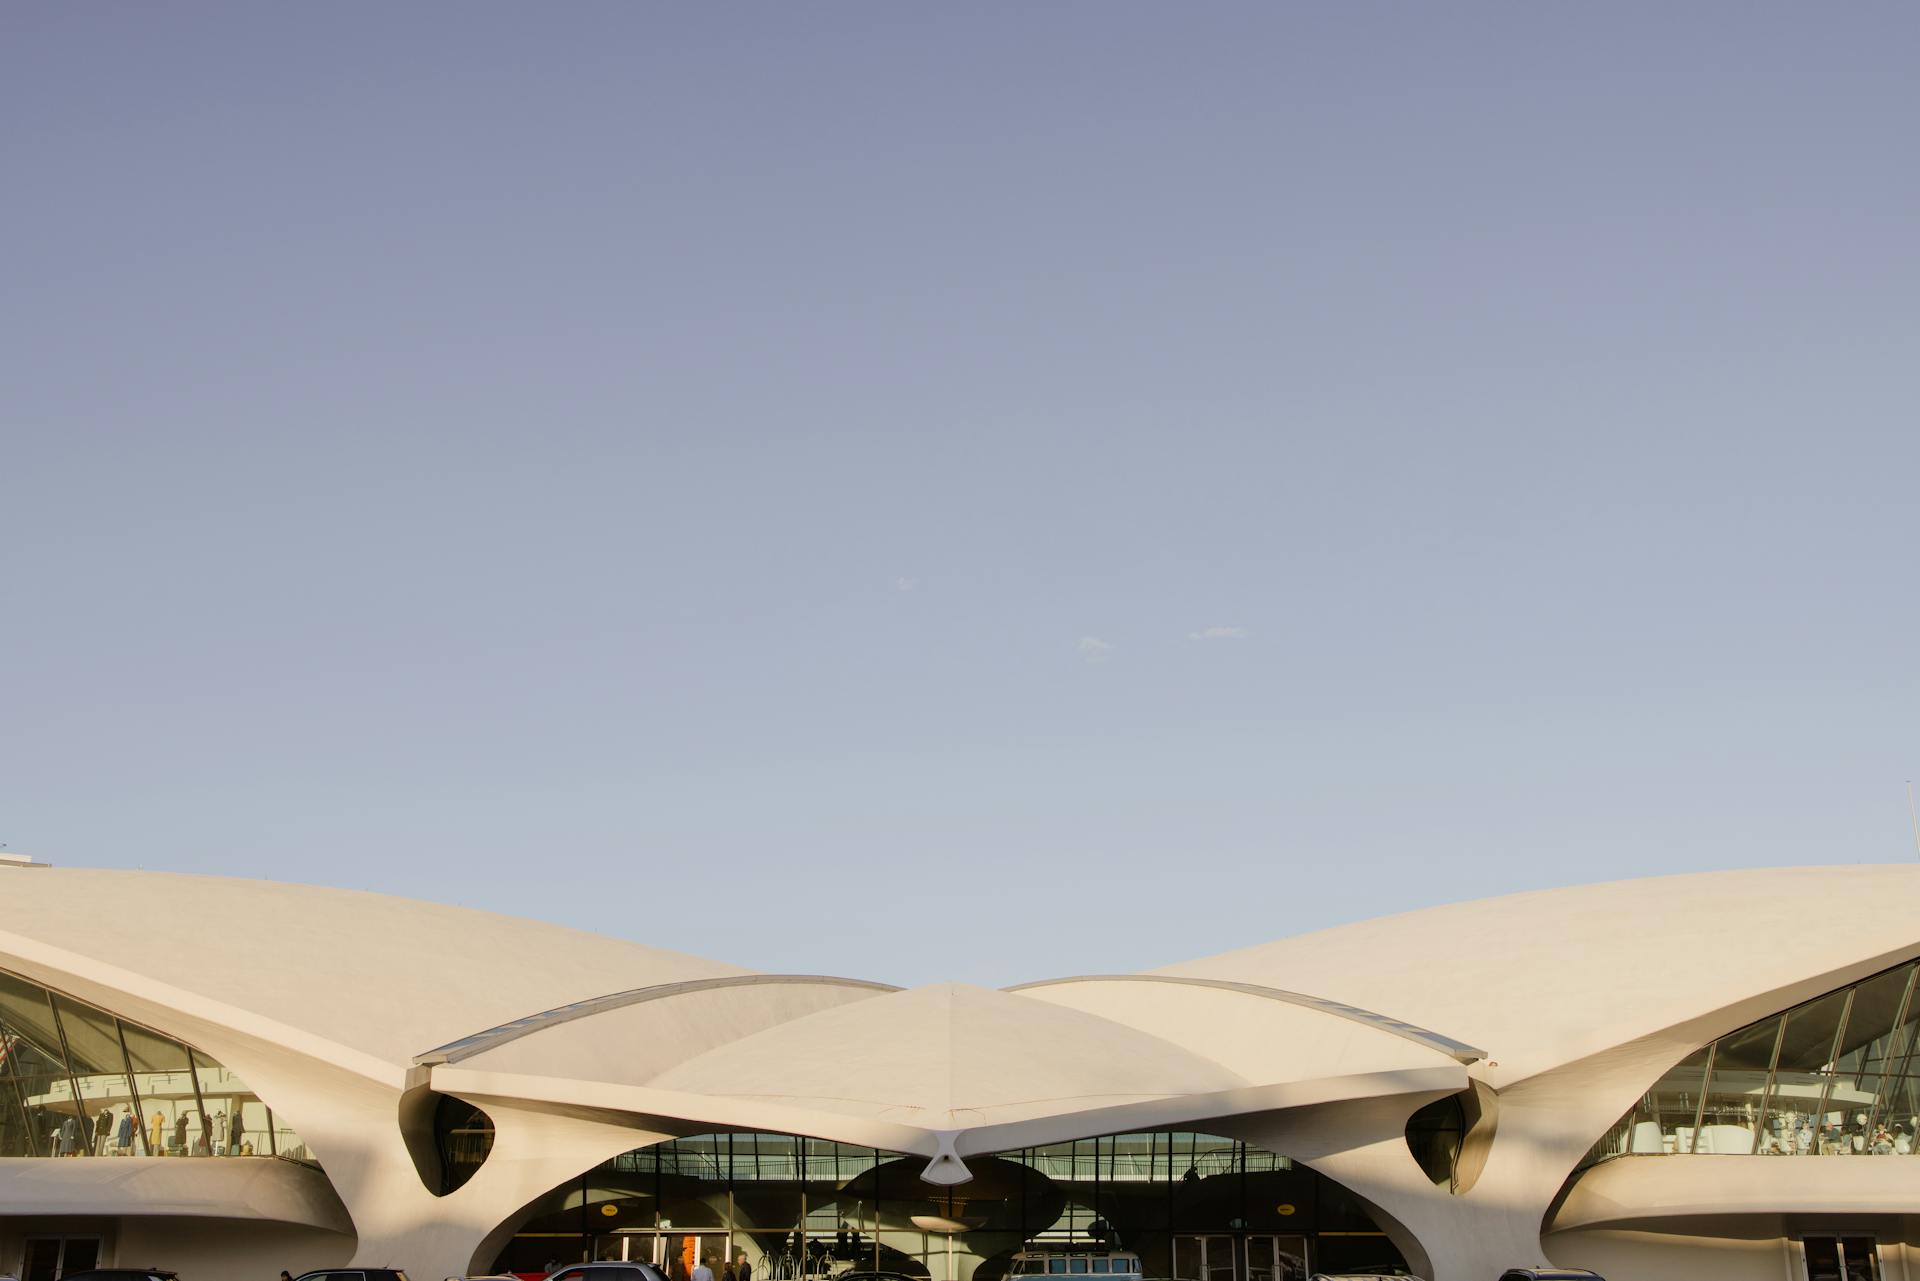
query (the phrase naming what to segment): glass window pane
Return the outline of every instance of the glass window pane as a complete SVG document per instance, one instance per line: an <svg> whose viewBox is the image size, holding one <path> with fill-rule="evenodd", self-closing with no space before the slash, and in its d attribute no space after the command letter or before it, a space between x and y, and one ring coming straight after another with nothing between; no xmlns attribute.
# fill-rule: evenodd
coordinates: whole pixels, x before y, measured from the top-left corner
<svg viewBox="0 0 1920 1281"><path fill-rule="evenodd" d="M102 1010L58 995L54 999L69 1052L71 1066L84 1110L91 1119L88 1147L94 1155L132 1155L138 1153L132 1096L124 1057L114 1020Z"/></svg>
<svg viewBox="0 0 1920 1281"><path fill-rule="evenodd" d="M25 1247L22 1274L23 1281L55 1281L59 1274L59 1262L62 1242L57 1238L35 1238L28 1240Z"/></svg>
<svg viewBox="0 0 1920 1281"><path fill-rule="evenodd" d="M1897 1059L1890 1064L1898 1019L1914 967L1908 966L1878 975L1857 984L1840 1040L1841 1052L1837 1059L1821 1128L1820 1150L1844 1155L1891 1154L1892 1136L1878 1124L1877 1106L1885 1068L1898 1066Z"/></svg>
<svg viewBox="0 0 1920 1281"><path fill-rule="evenodd" d="M1781 1073L1818 1073L1828 1071L1832 1065L1834 1040L1848 993L1843 990L1817 999L1788 1012L1778 1068Z"/></svg>
<svg viewBox="0 0 1920 1281"><path fill-rule="evenodd" d="M1711 1063L1711 1077L1706 1088L1701 1127L1692 1150L1696 1153L1744 1155L1755 1150L1756 1132L1781 1021L1777 1016L1728 1035L1716 1044Z"/></svg>
<svg viewBox="0 0 1920 1281"><path fill-rule="evenodd" d="M70 1079L63 1073L58 1076L14 1076L14 1084L23 1105L31 1142L38 1156L79 1156L87 1151L85 1122L73 1097Z"/></svg>
<svg viewBox="0 0 1920 1281"><path fill-rule="evenodd" d="M54 1075L65 1071L48 995L44 989L0 971L0 1025L10 1037L9 1060L18 1072L28 1075Z"/></svg>
<svg viewBox="0 0 1920 1281"><path fill-rule="evenodd" d="M1886 1062L1895 1036L1896 1024L1914 967L1908 966L1876 976L1857 985L1842 1041L1839 1068L1844 1073L1876 1073L1897 1069L1897 1063L1889 1067Z"/></svg>
<svg viewBox="0 0 1920 1281"><path fill-rule="evenodd" d="M1636 1153L1689 1152L1692 1146L1695 1122L1705 1083L1708 1049L1703 1047L1667 1073L1643 1098L1635 1110L1630 1150Z"/></svg>
<svg viewBox="0 0 1920 1281"><path fill-rule="evenodd" d="M31 1133L16 1084L4 1068L0 1065L0 1157L30 1157L39 1155L34 1146ZM0 1033L0 1054L5 1051L4 1033Z"/></svg>
<svg viewBox="0 0 1920 1281"><path fill-rule="evenodd" d="M1893 1155L1912 1155L1920 1145L1920 1096L1920 1080L1905 1076L1884 1078L1879 1094L1878 1109L1879 1124L1886 1132L1886 1141Z"/></svg>
<svg viewBox="0 0 1920 1281"><path fill-rule="evenodd" d="M186 1048L178 1042L130 1024L122 1025L135 1088L145 1113L141 1125L145 1143L151 1156L189 1155L189 1117L197 1115L198 1105Z"/></svg>
<svg viewBox="0 0 1920 1281"><path fill-rule="evenodd" d="M269 1155L275 1152L279 1136L271 1133L270 1114L264 1103L229 1069L195 1051L193 1059L206 1112L205 1145L207 1153L226 1156ZM288 1131L284 1146L288 1155L299 1155L306 1160L304 1145Z"/></svg>
<svg viewBox="0 0 1920 1281"><path fill-rule="evenodd" d="M1837 1146L1834 1137L1822 1138L1823 1119L1815 1113L1832 1083L1833 1047L1849 994L1845 988L1787 1011L1767 1114L1766 1131L1758 1149L1765 1154L1805 1155Z"/></svg>
<svg viewBox="0 0 1920 1281"><path fill-rule="evenodd" d="M1843 1271L1847 1281L1878 1281L1879 1275L1876 1240L1871 1237L1847 1236L1839 1241Z"/></svg>
<svg viewBox="0 0 1920 1281"><path fill-rule="evenodd" d="M10 1105L13 1112L8 1145L22 1149L21 1155L52 1156L79 1156L90 1150L88 1122L76 1098L66 1070L49 994L42 988L10 974L0 973L0 1036L10 1088L0 1098L0 1105Z"/></svg>

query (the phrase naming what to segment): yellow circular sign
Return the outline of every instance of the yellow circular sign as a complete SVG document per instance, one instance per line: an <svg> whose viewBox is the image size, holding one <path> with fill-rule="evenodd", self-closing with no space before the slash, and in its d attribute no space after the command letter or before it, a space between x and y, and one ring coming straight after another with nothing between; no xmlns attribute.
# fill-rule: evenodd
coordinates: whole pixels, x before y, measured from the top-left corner
<svg viewBox="0 0 1920 1281"><path fill-rule="evenodd" d="M1284 1217L1293 1215L1296 1211L1296 1207L1290 1203L1281 1203L1276 1206L1276 1211L1279 1215Z"/></svg>
<svg viewBox="0 0 1920 1281"><path fill-rule="evenodd" d="M616 1205L609 1203L605 1203L600 1208L600 1212L605 1216L612 1217L617 1215L619 1211Z"/></svg>

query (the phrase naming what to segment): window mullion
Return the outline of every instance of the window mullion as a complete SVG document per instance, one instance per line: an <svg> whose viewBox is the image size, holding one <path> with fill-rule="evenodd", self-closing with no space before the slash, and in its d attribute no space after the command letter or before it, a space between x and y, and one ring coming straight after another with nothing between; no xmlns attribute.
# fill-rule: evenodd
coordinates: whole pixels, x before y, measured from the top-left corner
<svg viewBox="0 0 1920 1281"><path fill-rule="evenodd" d="M1820 1140L1828 1107L1837 1078L1837 1061L1851 1015L1856 989L1848 988L1826 1060L1826 1071L1819 1103L1814 1114L1814 1137L1815 1153L1818 1154Z"/></svg>
<svg viewBox="0 0 1920 1281"><path fill-rule="evenodd" d="M1697 1153L1700 1130L1703 1124L1705 1103L1712 1086L1713 1071L1717 1058L1718 1039L1709 1046L1693 1117L1693 1123L1688 1139L1687 1154Z"/></svg>

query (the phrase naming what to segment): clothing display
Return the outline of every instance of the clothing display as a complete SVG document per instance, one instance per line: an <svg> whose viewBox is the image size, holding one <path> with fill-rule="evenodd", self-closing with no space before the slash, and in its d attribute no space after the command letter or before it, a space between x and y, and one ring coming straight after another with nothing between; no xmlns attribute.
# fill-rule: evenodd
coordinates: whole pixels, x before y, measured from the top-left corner
<svg viewBox="0 0 1920 1281"><path fill-rule="evenodd" d="M156 1156L164 1153L164 1129L165 1119L163 1114L157 1111L151 1117L148 1139L149 1153Z"/></svg>
<svg viewBox="0 0 1920 1281"><path fill-rule="evenodd" d="M116 1146L123 1151L131 1148L134 1143L135 1115L130 1110L121 1116L116 1135Z"/></svg>

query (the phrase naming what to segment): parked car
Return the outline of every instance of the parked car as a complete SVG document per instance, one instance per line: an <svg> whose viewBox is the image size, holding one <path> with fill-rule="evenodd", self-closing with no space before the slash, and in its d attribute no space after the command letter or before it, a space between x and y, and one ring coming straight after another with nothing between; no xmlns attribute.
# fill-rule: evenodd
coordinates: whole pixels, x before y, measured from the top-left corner
<svg viewBox="0 0 1920 1281"><path fill-rule="evenodd" d="M1314 1273L1308 1281L1421 1281L1421 1279L1404 1272L1354 1272L1336 1274Z"/></svg>
<svg viewBox="0 0 1920 1281"><path fill-rule="evenodd" d="M1500 1281L1605 1281L1599 1274L1591 1270L1576 1268L1518 1268L1508 1270L1502 1274Z"/></svg>
<svg viewBox="0 0 1920 1281"><path fill-rule="evenodd" d="M565 1265L549 1275L548 1281L668 1281L663 1273L653 1264L635 1261L608 1260L599 1262Z"/></svg>
<svg viewBox="0 0 1920 1281"><path fill-rule="evenodd" d="M108 1268L69 1273L63 1281L178 1281L178 1273L166 1270L142 1268Z"/></svg>
<svg viewBox="0 0 1920 1281"><path fill-rule="evenodd" d="M404 1270L389 1268L339 1268L314 1270L299 1275L294 1281L409 1281Z"/></svg>

